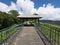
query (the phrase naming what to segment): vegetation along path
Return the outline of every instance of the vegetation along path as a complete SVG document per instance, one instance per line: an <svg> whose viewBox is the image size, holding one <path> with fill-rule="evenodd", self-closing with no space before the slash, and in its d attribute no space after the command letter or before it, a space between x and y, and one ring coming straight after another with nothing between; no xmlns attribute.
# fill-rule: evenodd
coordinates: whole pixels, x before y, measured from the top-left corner
<svg viewBox="0 0 60 45"><path fill-rule="evenodd" d="M41 39L37 33L35 29L35 27L31 27L33 26L29 27L23 27L22 31L20 32L16 38L16 40L12 43L10 44L13 45L44 45Z"/></svg>

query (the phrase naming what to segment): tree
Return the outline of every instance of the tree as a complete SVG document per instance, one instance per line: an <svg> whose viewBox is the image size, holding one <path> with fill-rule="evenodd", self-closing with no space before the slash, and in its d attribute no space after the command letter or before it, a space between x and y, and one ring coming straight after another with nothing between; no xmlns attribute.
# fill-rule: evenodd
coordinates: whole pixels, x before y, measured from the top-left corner
<svg viewBox="0 0 60 45"><path fill-rule="evenodd" d="M2 27L2 23L3 19L2 21L3 16L2 18L2 12L0 10L0 30Z"/></svg>
<svg viewBox="0 0 60 45"><path fill-rule="evenodd" d="M9 14L15 15L13 16L18 16L20 14L15 10L11 10L10 9Z"/></svg>
<svg viewBox="0 0 60 45"><path fill-rule="evenodd" d="M16 11L14 10L10 10L12 11L8 11L11 13L1 12L0 10L0 29L8 27L14 24L19 23L20 19L16 17L20 14Z"/></svg>
<svg viewBox="0 0 60 45"><path fill-rule="evenodd" d="M20 14L15 10L11 10L10 9L9 14L13 15L13 18L15 23L19 23L19 19L20 20L17 16Z"/></svg>
<svg viewBox="0 0 60 45"><path fill-rule="evenodd" d="M36 13L32 14L35 15L39 15Z"/></svg>

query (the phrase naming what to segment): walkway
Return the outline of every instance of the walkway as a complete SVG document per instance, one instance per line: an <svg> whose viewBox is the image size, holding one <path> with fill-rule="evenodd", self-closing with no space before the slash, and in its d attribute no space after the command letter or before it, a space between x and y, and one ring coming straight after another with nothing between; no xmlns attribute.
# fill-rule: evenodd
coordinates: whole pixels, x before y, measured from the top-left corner
<svg viewBox="0 0 60 45"><path fill-rule="evenodd" d="M23 27L22 31L20 32L16 38L16 40L11 44L14 45L44 45L42 41L39 36L35 30L35 27Z"/></svg>

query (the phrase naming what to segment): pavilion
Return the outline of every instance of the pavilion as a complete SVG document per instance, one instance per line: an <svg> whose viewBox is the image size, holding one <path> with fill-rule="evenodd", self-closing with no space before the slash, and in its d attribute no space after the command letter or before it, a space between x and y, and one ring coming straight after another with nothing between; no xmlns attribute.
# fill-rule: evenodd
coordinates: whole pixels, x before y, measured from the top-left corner
<svg viewBox="0 0 60 45"><path fill-rule="evenodd" d="M35 14L31 15L20 15L16 17L20 18L20 21L23 22L26 20L29 20L27 21L31 20L35 20L35 24L37 21L38 26L39 24L39 19L41 18L43 18L38 15L38 14Z"/></svg>

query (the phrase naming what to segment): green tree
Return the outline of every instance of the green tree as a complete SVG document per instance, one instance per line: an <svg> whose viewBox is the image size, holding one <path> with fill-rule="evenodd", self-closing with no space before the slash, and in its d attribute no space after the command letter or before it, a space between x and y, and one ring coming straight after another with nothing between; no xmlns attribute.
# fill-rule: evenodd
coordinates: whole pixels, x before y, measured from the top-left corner
<svg viewBox="0 0 60 45"><path fill-rule="evenodd" d="M10 13L2 12L0 10L0 29L8 27L14 24L19 23L20 19L16 17L20 14L15 10L11 10L11 11L8 12Z"/></svg>
<svg viewBox="0 0 60 45"><path fill-rule="evenodd" d="M15 16L18 16L20 14L15 10L10 10L9 13Z"/></svg>
<svg viewBox="0 0 60 45"><path fill-rule="evenodd" d="M35 15L39 15L36 13L32 14Z"/></svg>
<svg viewBox="0 0 60 45"><path fill-rule="evenodd" d="M18 11L14 10L10 10L9 13L9 14L13 15L13 18L15 23L19 23L19 19L20 20L17 16L19 15Z"/></svg>

